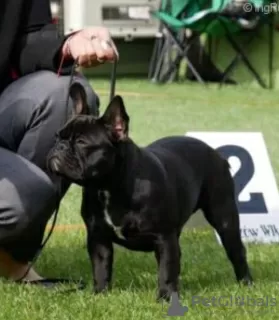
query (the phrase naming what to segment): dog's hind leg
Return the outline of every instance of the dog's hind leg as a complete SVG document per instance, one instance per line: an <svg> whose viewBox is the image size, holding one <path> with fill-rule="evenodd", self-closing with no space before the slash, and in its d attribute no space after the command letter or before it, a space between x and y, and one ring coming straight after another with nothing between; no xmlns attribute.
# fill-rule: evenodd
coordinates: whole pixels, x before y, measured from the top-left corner
<svg viewBox="0 0 279 320"><path fill-rule="evenodd" d="M178 293L178 286L180 271L180 257L181 255L179 243L179 239L175 232L167 235L160 235L156 243L155 251L155 255L158 265L159 273L159 277L158 281L159 289L157 300L163 299L169 301L173 292Z"/></svg>
<svg viewBox="0 0 279 320"><path fill-rule="evenodd" d="M241 238L239 216L234 197L233 186L230 181L223 190L211 190L210 194L203 209L204 214L207 220L219 235L228 257L232 263L237 280L248 286L253 283L246 256L246 250Z"/></svg>

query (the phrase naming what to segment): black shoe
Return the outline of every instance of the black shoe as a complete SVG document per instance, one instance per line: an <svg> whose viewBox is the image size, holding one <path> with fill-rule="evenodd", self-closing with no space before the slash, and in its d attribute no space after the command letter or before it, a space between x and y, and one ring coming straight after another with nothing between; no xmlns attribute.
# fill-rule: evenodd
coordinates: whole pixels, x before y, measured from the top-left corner
<svg viewBox="0 0 279 320"><path fill-rule="evenodd" d="M81 281L67 279L59 278L45 278L43 279L31 281L24 281L26 280L16 282L17 284L34 285L38 285L47 288L55 288L59 285L73 285L73 284L77 286L77 290L81 290L85 289L86 286L84 282L80 280Z"/></svg>

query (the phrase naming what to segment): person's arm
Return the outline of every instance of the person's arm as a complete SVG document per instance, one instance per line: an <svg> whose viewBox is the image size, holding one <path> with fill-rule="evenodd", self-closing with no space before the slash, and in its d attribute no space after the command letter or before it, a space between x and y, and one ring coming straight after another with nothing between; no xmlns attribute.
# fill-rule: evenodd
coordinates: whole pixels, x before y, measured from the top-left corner
<svg viewBox="0 0 279 320"><path fill-rule="evenodd" d="M52 23L52 18L49 0L3 0L6 8L4 14L5 19L4 28L5 34L4 40L8 43L7 54L12 56L8 58L4 56L4 64L7 59L11 69L12 78L14 78L41 70L49 70L54 72L58 72L63 75L70 74L75 59L80 67L92 67L109 61L111 62L118 58L118 52L111 38L109 30L103 27L90 27L76 31L70 41L65 42L69 36L60 36L56 25ZM61 70L60 66L63 54L63 64ZM1 58L0 60L0 72L1 70ZM18 75L13 76L14 72Z"/></svg>
<svg viewBox="0 0 279 320"><path fill-rule="evenodd" d="M21 23L22 29L19 28L19 34L16 40L13 52L12 64L16 72L21 76L40 70L49 70L54 72L58 72L63 75L71 73L74 60L82 67L91 67L96 66L107 61L112 61L118 58L118 53L109 32L106 28L98 27L91 27L76 31L72 37L68 36L60 36L56 25L52 23L51 10L50 12L49 0L29 0L30 7L23 6ZM61 70L61 66L62 54L64 58ZM70 42L65 40L70 37Z"/></svg>
<svg viewBox="0 0 279 320"><path fill-rule="evenodd" d="M14 65L20 76L21 76L40 70L49 70L57 73L62 57L62 48L67 38L59 36L56 25L48 24L39 30L28 33L19 39L16 44L14 59ZM62 65L61 74L69 74L73 63L73 59L67 57Z"/></svg>

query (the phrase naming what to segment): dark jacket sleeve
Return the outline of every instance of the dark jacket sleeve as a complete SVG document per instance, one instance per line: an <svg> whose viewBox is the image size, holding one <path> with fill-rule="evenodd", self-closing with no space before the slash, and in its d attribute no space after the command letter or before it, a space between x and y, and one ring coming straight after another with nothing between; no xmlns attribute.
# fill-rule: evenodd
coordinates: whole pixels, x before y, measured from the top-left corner
<svg viewBox="0 0 279 320"><path fill-rule="evenodd" d="M16 48L14 58L14 65L20 76L21 76L40 70L49 70L57 73L61 60L61 49L67 37L68 36L60 37L55 24L49 24L39 30L25 34L20 38L16 44ZM68 74L71 72L71 68L73 64L73 60L68 60L63 63L61 74Z"/></svg>

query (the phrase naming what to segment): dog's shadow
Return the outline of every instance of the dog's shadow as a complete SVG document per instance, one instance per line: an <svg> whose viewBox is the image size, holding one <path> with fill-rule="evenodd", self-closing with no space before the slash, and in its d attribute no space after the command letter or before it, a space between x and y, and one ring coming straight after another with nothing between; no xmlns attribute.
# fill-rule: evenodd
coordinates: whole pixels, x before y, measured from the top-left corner
<svg viewBox="0 0 279 320"><path fill-rule="evenodd" d="M210 247L210 253L206 245L204 248L199 248L194 242L182 248L180 287L180 291L193 294L205 290L227 290L237 285L234 273L231 265L225 254L223 248L218 243L215 248ZM115 245L115 248L112 285L113 289L123 291L144 292L157 290L158 276L157 264L153 253L149 253L133 252L119 247ZM68 247L57 244L51 246L47 248L38 262L38 267L43 276L69 278L78 280L82 278L89 288L92 289L92 273L91 264L84 243L78 242ZM279 281L279 273L277 265L276 255L266 258L267 253L262 253L261 258L257 258L259 250L261 252L261 247L251 245L250 253L248 258L254 280L256 286L266 282L275 283Z"/></svg>

